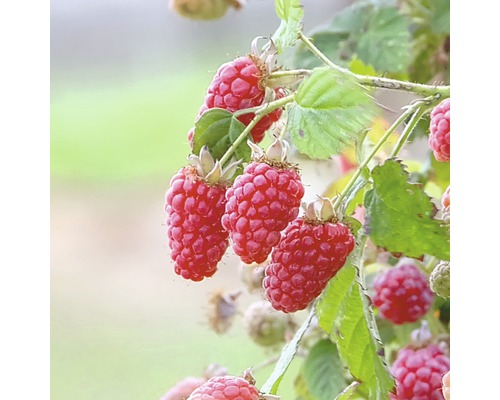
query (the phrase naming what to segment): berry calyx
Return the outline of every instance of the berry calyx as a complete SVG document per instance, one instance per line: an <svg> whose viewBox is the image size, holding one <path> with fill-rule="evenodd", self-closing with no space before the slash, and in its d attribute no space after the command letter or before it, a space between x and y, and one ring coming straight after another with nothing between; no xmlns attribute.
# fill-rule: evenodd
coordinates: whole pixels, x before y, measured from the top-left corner
<svg viewBox="0 0 500 400"><path fill-rule="evenodd" d="M430 125L429 146L433 152L436 160L443 162L450 162L450 98L444 100L440 103L432 110L430 118Z"/></svg>
<svg viewBox="0 0 500 400"><path fill-rule="evenodd" d="M396 324L401 324L409 322L415 322L427 313L431 306L433 299L433 294L428 285L427 278L414 264L402 264L385 272L375 278L374 285L375 295L373 298L373 304L379 309L380 316Z"/></svg>
<svg viewBox="0 0 500 400"><path fill-rule="evenodd" d="M257 146L249 142L254 148L254 159L235 180L233 186L227 190L225 212L222 218L222 225L229 233L234 251L244 263L263 263L280 240L280 234L290 222L297 217L301 200L304 194L304 189L299 175L295 167L286 161L288 143L277 139L270 147L266 154Z"/></svg>
<svg viewBox="0 0 500 400"><path fill-rule="evenodd" d="M225 375L227 376L218 376L210 379L191 393L187 400L259 400L259 393L254 385L243 378L239 377Z"/></svg>
<svg viewBox="0 0 500 400"><path fill-rule="evenodd" d="M191 164L180 169L170 182L170 186L165 195L165 204L167 232L175 273L186 279L200 281L207 277L211 277L217 271L217 266L228 246L228 234L222 227L220 220L225 210L225 195L227 187L227 177L234 173L235 164L231 164L224 172L218 163L215 162L205 146L200 152L200 156L191 156Z"/></svg>
<svg viewBox="0 0 500 400"><path fill-rule="evenodd" d="M440 261L434 269L431 274L429 278L429 282L430 288L435 294L446 299L450 298L450 263L446 261Z"/></svg>
<svg viewBox="0 0 500 400"><path fill-rule="evenodd" d="M306 212L304 216L296 219L283 232L281 241L272 253L270 263L266 269L266 274L263 284L267 297L275 309L288 313L305 309L322 291L330 279L342 268L355 245L355 238L350 229L347 225L337 220L333 213L333 205L330 200L321 199L306 206Z"/></svg>
<svg viewBox="0 0 500 400"><path fill-rule="evenodd" d="M399 351L396 360L391 368L391 372L396 381L396 396L391 397L395 400L401 400L430 399L443 400L442 381L443 375L450 370L450 360L437 345L430 345L425 347L416 349L411 347L406 347Z"/></svg>
<svg viewBox="0 0 500 400"><path fill-rule="evenodd" d="M247 56L239 57L220 66L207 90L204 102L198 111L197 120L206 111L213 108L222 108L233 113L240 110L260 106L267 102L284 97L285 93L282 88L271 89L267 84L270 63L253 54ZM257 144L265 138L265 132L282 116L282 109L278 108L261 118L251 132L252 139ZM256 113L247 113L239 116L238 120L246 126L254 119ZM188 140L193 148L194 128L188 132Z"/></svg>

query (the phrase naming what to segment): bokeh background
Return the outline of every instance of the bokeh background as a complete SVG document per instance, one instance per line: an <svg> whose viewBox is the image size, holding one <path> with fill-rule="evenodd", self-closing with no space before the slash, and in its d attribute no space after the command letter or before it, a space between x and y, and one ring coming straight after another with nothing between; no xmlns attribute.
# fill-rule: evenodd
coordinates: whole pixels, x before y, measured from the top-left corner
<svg viewBox="0 0 500 400"><path fill-rule="evenodd" d="M234 257L227 255L215 277L199 283L187 282L175 275L167 254L163 202L170 177L185 163L189 148L186 138L213 75L219 65L249 51L251 41L255 36L271 34L279 24L272 0L250 0L241 11L229 10L225 17L217 21L197 22L176 15L169 9L167 0L51 0L51 373L51 398L81 400L156 400L178 380L190 375L199 376L207 365L215 362L225 366L234 375L272 356L247 339L239 315L227 334L219 337L206 324L208 309L207 296L215 290L230 290L241 286L240 267ZM347 0L303 0L306 30L327 21L333 13L348 4ZM292 371L283 385L282 398L290 398ZM257 373L258 383L262 384L272 369L268 366Z"/></svg>

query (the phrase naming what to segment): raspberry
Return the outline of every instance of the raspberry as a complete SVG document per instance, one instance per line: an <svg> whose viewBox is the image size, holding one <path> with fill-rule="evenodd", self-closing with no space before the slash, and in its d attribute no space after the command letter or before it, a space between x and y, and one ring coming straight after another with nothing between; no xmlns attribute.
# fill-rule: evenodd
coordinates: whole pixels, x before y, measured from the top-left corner
<svg viewBox="0 0 500 400"><path fill-rule="evenodd" d="M192 392L206 382L206 379L203 378L187 377L176 384L163 395L159 400L184 400L188 398Z"/></svg>
<svg viewBox="0 0 500 400"><path fill-rule="evenodd" d="M446 162L450 161L450 98L444 100L432 110L430 120L430 126L429 145L437 161Z"/></svg>
<svg viewBox="0 0 500 400"><path fill-rule="evenodd" d="M312 217L306 211L306 216L295 220L284 231L282 240L274 250L271 256L271 262L267 268L263 284L267 297L275 309L288 313L305 309L311 301L317 297L325 287L327 283L342 267L355 245L355 239L348 226L343 223L330 220L325 221Z"/></svg>
<svg viewBox="0 0 500 400"><path fill-rule="evenodd" d="M224 212L226 187L223 180L224 174L220 170L220 166L214 163L205 146L200 153L200 157L192 157L193 161L199 165L189 165L180 169L170 182L170 186L166 193L165 202L167 233L175 272L183 278L195 281L200 281L213 275L217 269L217 265L228 247L228 234L222 227L220 220ZM201 165L208 166L211 172L206 173ZM203 158L203 163L199 160Z"/></svg>
<svg viewBox="0 0 500 400"><path fill-rule="evenodd" d="M253 55L240 57L219 67L207 91L204 103L200 108L198 113L197 120L206 111L213 108L220 108L225 109L233 113L239 110L259 106L263 104L265 97L265 83L268 73L267 69L262 61L257 57ZM254 142L258 143L262 141L266 132L274 122L278 121L282 113L282 109L280 108L263 117L251 131L251 135ZM244 125L248 125L256 115L253 112L239 116L238 118ZM275 99L285 96L282 88L277 88L275 91ZM192 140L194 135L193 128L187 135L192 147Z"/></svg>
<svg viewBox="0 0 500 400"><path fill-rule="evenodd" d="M262 150L252 143L255 153L254 158L261 160L250 163L236 179L233 186L226 193L227 202L224 216L222 218L222 225L230 234L234 251L244 263L263 263L271 252L273 247L277 245L280 239L280 232L285 229L286 225L297 217L301 199L304 194L304 188L299 175L291 165L286 162L287 143L277 139L269 148L267 156L263 155ZM274 158L274 152L280 153L279 161ZM261 152L262 156L256 156Z"/></svg>
<svg viewBox="0 0 500 400"><path fill-rule="evenodd" d="M429 282L430 288L435 294L446 299L450 297L450 263L446 261L441 261L434 269L431 274L429 278Z"/></svg>
<svg viewBox="0 0 500 400"><path fill-rule="evenodd" d="M220 376L222 377L217 376L210 379L194 391L187 400L259 400L259 393L255 386L244 379L239 377L231 376Z"/></svg>
<svg viewBox="0 0 500 400"><path fill-rule="evenodd" d="M442 382L443 375L450 370L450 360L437 345L429 345L419 349L407 347L399 351L397 358L392 367L391 372L394 376L396 381L397 395L392 399L399 400L443 400Z"/></svg>
<svg viewBox="0 0 500 400"><path fill-rule="evenodd" d="M409 322L414 322L421 318L430 309L433 299L433 294L428 285L426 276L418 270L416 266L412 264L402 264L378 276L374 282L375 295L373 299L373 303L379 310L381 316L386 319L396 324L401 324Z"/></svg>
<svg viewBox="0 0 500 400"><path fill-rule="evenodd" d="M442 382L443 386L442 389L444 397L446 400L450 400L450 371L448 371L443 377Z"/></svg>

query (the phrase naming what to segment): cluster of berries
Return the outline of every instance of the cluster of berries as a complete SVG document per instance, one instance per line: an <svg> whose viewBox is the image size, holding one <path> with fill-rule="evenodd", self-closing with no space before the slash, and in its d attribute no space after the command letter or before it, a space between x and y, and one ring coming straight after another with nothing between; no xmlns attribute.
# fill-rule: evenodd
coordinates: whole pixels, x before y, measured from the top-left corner
<svg viewBox="0 0 500 400"><path fill-rule="evenodd" d="M167 231L175 272L183 278L198 281L213 276L231 241L234 252L245 263L263 263L271 254L271 263L266 269L264 283L268 299L276 310L291 312L303 309L320 293L327 283L344 264L355 243L355 239L348 226L336 218L331 201L322 199L310 206L304 217L298 217L304 189L297 167L287 161L288 143L277 138L265 153L256 143L260 142L271 125L281 117L282 109L277 109L260 120L250 133L253 140L247 142L253 151L252 160L232 182L236 164L231 164L223 169L219 162L214 161L207 147L203 147L198 156L191 155L192 164L182 168L171 180L165 203ZM200 109L198 118L210 108L222 108L232 112L261 105L265 98L266 66L260 59L253 55L239 58L220 67L208 89L204 104ZM251 113L239 116L241 122L248 125L255 115ZM282 89L275 89L274 98L282 96ZM193 129L188 136L192 145Z"/></svg>

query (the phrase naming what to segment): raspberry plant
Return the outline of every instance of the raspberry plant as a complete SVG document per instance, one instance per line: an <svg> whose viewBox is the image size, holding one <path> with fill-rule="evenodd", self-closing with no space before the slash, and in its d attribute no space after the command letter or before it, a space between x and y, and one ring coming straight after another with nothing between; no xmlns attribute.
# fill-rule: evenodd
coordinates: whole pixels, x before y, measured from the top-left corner
<svg viewBox="0 0 500 400"><path fill-rule="evenodd" d="M217 279L217 270L230 250L242 261L247 295L259 290L262 298L244 314L252 341L279 349L276 358L262 364L274 363L274 369L266 381L256 383L248 370L243 377L226 373L204 382L188 399L270 399L278 397L281 381L294 357L305 357L295 384L297 398L305 400L350 399L449 399L449 373L443 390L443 376L449 372L450 222L450 88L447 84L449 67L449 4L446 0L358 1L333 17L330 23L305 33L302 22L304 13L299 0L276 0L276 11L281 23L272 37L253 40L250 54L222 64L213 78L188 137L191 149L190 162L173 177L166 195L167 231L175 273L189 280ZM316 193L301 175L306 160L325 160L337 158L339 165L330 164L332 178ZM237 300L245 290L237 289L234 296L220 294L211 319L224 322L223 334L236 319ZM415 98L398 113L383 106L377 96L381 92L406 91ZM427 147L426 160L412 160L407 143L417 141ZM206 18L220 17L231 2L204 2L204 7L225 5L219 10L202 9ZM307 309L308 315L301 320L294 312ZM305 203L305 194L316 196L316 200ZM265 150L261 147L267 137L269 146Z"/></svg>

